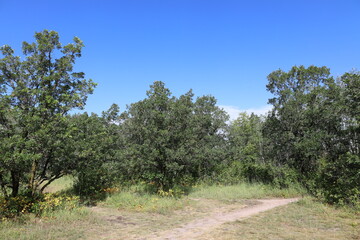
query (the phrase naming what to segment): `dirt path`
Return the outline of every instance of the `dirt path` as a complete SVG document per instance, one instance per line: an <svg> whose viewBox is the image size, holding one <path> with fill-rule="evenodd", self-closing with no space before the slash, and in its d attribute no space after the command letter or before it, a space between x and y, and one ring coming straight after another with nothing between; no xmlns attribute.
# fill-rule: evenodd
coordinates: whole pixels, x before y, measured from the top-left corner
<svg viewBox="0 0 360 240"><path fill-rule="evenodd" d="M199 237L203 234L215 228L224 223L238 220L242 220L251 216L271 209L276 207L285 205L294 202L298 201L298 198L293 198L291 199L273 199L257 200L258 204L250 206L240 209L225 213L219 212L214 213L211 215L201 219L197 219L190 222L180 227L165 231L142 238L147 240L151 239L156 240L164 239L173 240L177 239L180 240L195 239Z"/></svg>

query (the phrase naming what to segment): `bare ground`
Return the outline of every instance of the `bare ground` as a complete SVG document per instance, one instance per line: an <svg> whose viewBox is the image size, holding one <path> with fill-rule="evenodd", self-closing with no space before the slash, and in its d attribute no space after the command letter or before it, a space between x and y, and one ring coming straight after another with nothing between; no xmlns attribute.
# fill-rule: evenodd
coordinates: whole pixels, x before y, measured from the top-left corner
<svg viewBox="0 0 360 240"><path fill-rule="evenodd" d="M262 212L297 201L298 198L290 199L268 199L248 201L241 205L218 206L214 203L211 208L206 210L206 213L198 214L194 216L188 216L190 212L183 211L174 216L170 216L169 219L162 219L157 223L153 222L158 218L153 216L146 220L146 215L138 214L132 214L121 212L116 212L117 210L98 207L92 209L95 213L99 214L104 221L107 222L109 229L107 231L104 229L94 230L91 235L90 239L131 239L152 240L169 239L167 240L179 239L177 240L199 239L204 234L225 223L242 220ZM177 216L180 219L174 221ZM196 199L199 201L203 201L203 199Z"/></svg>

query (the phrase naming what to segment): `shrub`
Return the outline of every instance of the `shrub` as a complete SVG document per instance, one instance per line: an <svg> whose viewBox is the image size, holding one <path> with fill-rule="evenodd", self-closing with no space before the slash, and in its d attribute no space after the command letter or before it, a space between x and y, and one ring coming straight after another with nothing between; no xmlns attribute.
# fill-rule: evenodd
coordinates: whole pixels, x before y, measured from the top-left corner
<svg viewBox="0 0 360 240"><path fill-rule="evenodd" d="M76 180L74 184L74 189L75 193L79 195L82 202L88 204L92 204L99 200L104 200L110 191L108 189L112 189L115 177L113 173L110 173L109 169L103 166L97 169L91 168L82 169L79 173Z"/></svg>
<svg viewBox="0 0 360 240"><path fill-rule="evenodd" d="M31 208L31 212L35 213L37 217L38 216L46 215L54 211L59 210L71 210L79 206L79 197L75 196L65 195L60 195L51 193L47 193L43 195L42 195L40 200L34 203L33 204Z"/></svg>
<svg viewBox="0 0 360 240"><path fill-rule="evenodd" d="M319 180L319 188L320 193L327 202L340 205L352 205L360 207L360 157L356 155L348 153L339 157L335 162L327 163L321 172Z"/></svg>
<svg viewBox="0 0 360 240"><path fill-rule="evenodd" d="M75 196L63 195L48 193L42 195L38 195L34 197L20 195L6 199L4 198L0 198L0 219L6 219L18 217L26 213L34 213L38 217L48 214L54 211L64 209L71 210L79 206L79 198Z"/></svg>
<svg viewBox="0 0 360 240"><path fill-rule="evenodd" d="M252 183L261 183L273 185L281 188L285 188L293 185L297 183L297 175L295 171L289 168L285 167L277 167L271 164L252 163L246 162L234 161L230 165L221 168L218 175L214 177L213 181L224 184L235 184L240 183L246 181Z"/></svg>
<svg viewBox="0 0 360 240"><path fill-rule="evenodd" d="M0 198L0 217L1 219L14 218L20 215L20 214L29 212L33 209L32 208L34 201L35 200L29 197L20 195L16 197L11 197L7 199L3 197Z"/></svg>

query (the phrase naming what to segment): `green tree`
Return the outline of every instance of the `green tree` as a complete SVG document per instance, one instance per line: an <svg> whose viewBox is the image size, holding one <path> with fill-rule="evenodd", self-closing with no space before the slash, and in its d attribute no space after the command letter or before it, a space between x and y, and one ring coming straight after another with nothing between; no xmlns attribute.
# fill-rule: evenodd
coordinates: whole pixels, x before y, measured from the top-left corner
<svg viewBox="0 0 360 240"><path fill-rule="evenodd" d="M347 144L348 153L360 156L360 72L353 72L351 73L346 73L341 77L342 93L342 102L343 110L342 115L343 129L346 134Z"/></svg>
<svg viewBox="0 0 360 240"><path fill-rule="evenodd" d="M229 141L231 145L232 158L236 161L250 162L255 163L264 162L263 155L263 150L264 146L262 134L263 122L264 121L261 117L254 114L249 115L246 112L240 113L239 117L230 124L229 131Z"/></svg>
<svg viewBox="0 0 360 240"><path fill-rule="evenodd" d="M297 170L305 186L310 190L325 197L327 201L334 203L349 203L353 204L359 202L360 196L359 183L360 179L359 144L359 120L360 78L358 73L347 73L335 81L330 75L330 70L325 67L317 67L311 66L307 68L301 66L292 68L289 72L275 71L268 76L269 82L267 89L276 96L268 101L274 106L271 114L266 120L264 128L264 135L267 142L266 158L272 160L275 165L280 166L285 165Z"/></svg>
<svg viewBox="0 0 360 240"><path fill-rule="evenodd" d="M317 172L319 165L319 159L327 153L333 142L333 133L339 131L339 115L335 113L339 109L332 109L331 104L338 94L338 88L335 83L334 79L330 76L330 70L325 67L319 67L311 66L308 68L301 66L299 67L294 67L288 72L284 72L280 70L271 73L268 77L269 83L266 89L276 96L268 101L274 106L271 113L267 119L264 128L264 133L269 142L269 148L267 148L267 157L274 160L274 163L278 165L287 165L296 169L305 177Z"/></svg>
<svg viewBox="0 0 360 240"><path fill-rule="evenodd" d="M360 119L360 76L358 72L345 73L338 81L338 85L340 89L339 97L334 101L333 105L341 110L332 112L336 113L340 116L339 121L339 131L332 137L333 147L331 153L326 156L326 160L319 176L318 181L321 193L328 202L340 204L347 204L360 206Z"/></svg>
<svg viewBox="0 0 360 240"><path fill-rule="evenodd" d="M118 117L119 109L114 103L108 111L105 111L101 117L93 113L89 115L86 113L74 115L70 117L70 125L72 129L72 137L70 143L72 147L70 153L75 163L74 172L76 179L74 186L75 192L80 196L82 200L97 200L105 197L106 193L104 189L111 187L114 183L117 172L115 166L116 149L119 149L119 134Z"/></svg>
<svg viewBox="0 0 360 240"><path fill-rule="evenodd" d="M30 194L34 194L41 185L46 186L56 179L67 173L71 169L71 164L66 164L71 160L68 156L66 144L68 137L68 123L66 116L70 110L77 108L82 109L85 104L88 94L91 94L95 85L91 80L86 80L84 72L73 72L73 66L77 58L81 57L81 51L84 45L80 39L75 37L74 42L63 46L60 42L58 32L45 30L35 33L35 43L23 42L22 49L24 59L14 55L13 49L5 44L0 50L4 56L0 61L0 135L1 139L0 148L0 182L3 192L7 196L7 189L11 188L11 195L16 196L21 188L26 189Z"/></svg>
<svg viewBox="0 0 360 240"><path fill-rule="evenodd" d="M147 98L129 106L127 111L122 114L123 122L121 125L122 133L125 139L125 143L121 159L122 171L124 176L130 176L134 180L143 180L154 183L157 189L168 190L175 185L180 183L187 178L196 179L208 173L221 158L219 156L222 137L221 128L225 126L226 117L225 113L215 106L216 100L212 97L206 96L198 98L194 103L193 98L193 93L190 91L178 98L172 97L170 92L162 82L154 82L147 94Z"/></svg>

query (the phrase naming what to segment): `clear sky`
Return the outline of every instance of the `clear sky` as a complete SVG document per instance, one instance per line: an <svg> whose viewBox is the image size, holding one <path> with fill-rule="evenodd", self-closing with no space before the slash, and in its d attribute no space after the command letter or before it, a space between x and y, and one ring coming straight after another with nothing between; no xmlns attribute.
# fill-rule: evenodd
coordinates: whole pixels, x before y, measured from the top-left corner
<svg viewBox="0 0 360 240"><path fill-rule="evenodd" d="M178 96L192 89L197 96L210 94L218 98L218 103L232 113L250 109L261 112L265 108L270 94L266 92L267 74L278 69L288 70L294 65L314 65L330 67L335 77L353 69L360 69L360 0L250 0L246 1L214 0L97 0L0 0L0 45L8 44L19 52L23 40L32 42L34 33L45 29L59 31L61 43L69 43L75 35L83 40L86 46L76 66L77 70L85 72L87 77L92 79L99 84L93 95L89 97L86 108L88 112L100 113L109 108L112 103L117 103L123 111L126 105L145 98L145 93L151 83L157 80L164 81L173 94Z"/></svg>

